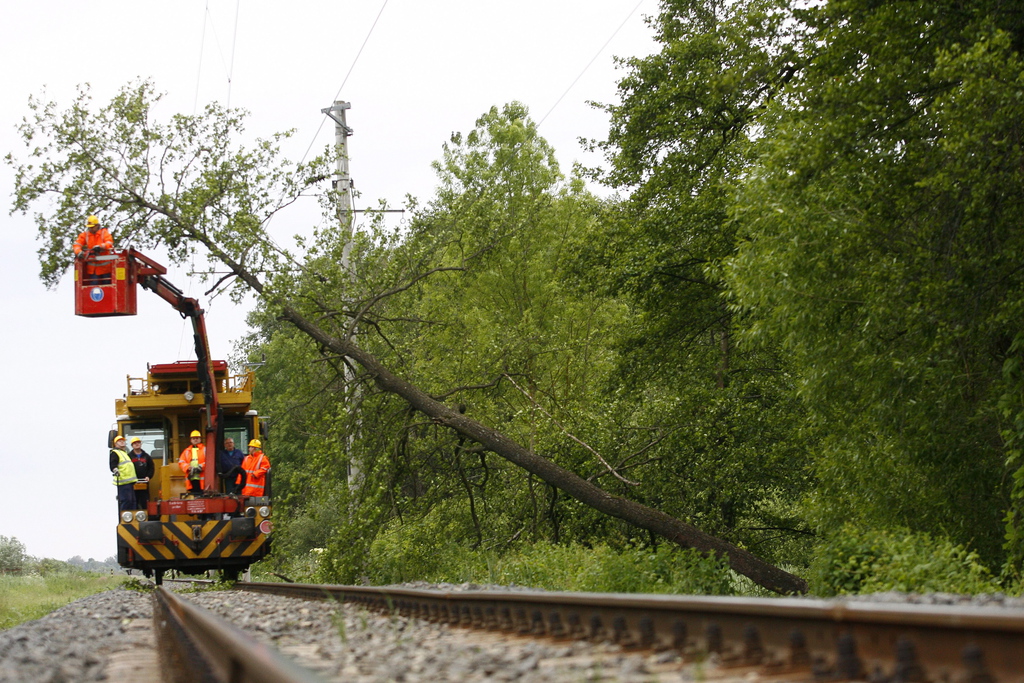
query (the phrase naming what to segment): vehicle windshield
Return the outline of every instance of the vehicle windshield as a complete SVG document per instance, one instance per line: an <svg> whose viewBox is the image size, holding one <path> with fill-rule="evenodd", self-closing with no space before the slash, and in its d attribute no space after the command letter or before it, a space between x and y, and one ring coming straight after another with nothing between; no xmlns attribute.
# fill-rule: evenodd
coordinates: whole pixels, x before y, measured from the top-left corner
<svg viewBox="0 0 1024 683"><path fill-rule="evenodd" d="M126 423L123 430L127 441L126 447L131 449L131 438L138 436L142 441L142 449L152 457L156 466L162 465L165 454L165 435L162 425L150 423Z"/></svg>
<svg viewBox="0 0 1024 683"><path fill-rule="evenodd" d="M243 453L247 452L247 444L250 439L248 421L243 418L229 418L225 420L224 429L224 436L225 440L229 438L234 439L235 448L242 451ZM223 449L223 442L221 446Z"/></svg>

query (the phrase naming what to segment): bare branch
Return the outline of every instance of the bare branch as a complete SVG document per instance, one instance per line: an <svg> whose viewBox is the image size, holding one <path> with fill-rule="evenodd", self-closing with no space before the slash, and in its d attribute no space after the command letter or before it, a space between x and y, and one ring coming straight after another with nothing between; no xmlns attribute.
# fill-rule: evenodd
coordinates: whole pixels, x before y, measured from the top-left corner
<svg viewBox="0 0 1024 683"><path fill-rule="evenodd" d="M459 271L466 271L466 266L440 266L418 274L404 284L380 293L372 297L353 315L348 327L346 338L351 338L358 324L366 312L368 311L380 301L409 289L418 282L432 275L440 272Z"/></svg>
<svg viewBox="0 0 1024 683"><path fill-rule="evenodd" d="M499 375L494 381L485 384L469 385L461 386L453 388L443 394L432 396L437 400L441 401L453 395L462 391L476 390L497 387L500 383L501 379L507 375Z"/></svg>
<svg viewBox="0 0 1024 683"><path fill-rule="evenodd" d="M518 385L509 375L505 374L504 377L517 389L537 408L543 413L570 438L582 446L596 457L607 468L608 472L624 483L633 486L638 486L640 482L635 482L627 479L622 476L594 449L571 433L555 418L547 411L525 390Z"/></svg>

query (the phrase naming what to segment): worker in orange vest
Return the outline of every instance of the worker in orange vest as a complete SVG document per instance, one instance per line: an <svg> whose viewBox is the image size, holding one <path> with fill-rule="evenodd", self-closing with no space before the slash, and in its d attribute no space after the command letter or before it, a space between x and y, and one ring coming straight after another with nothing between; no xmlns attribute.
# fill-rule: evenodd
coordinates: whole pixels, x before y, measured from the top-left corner
<svg viewBox="0 0 1024 683"><path fill-rule="evenodd" d="M106 254L113 249L113 241L109 231L101 226L98 217L90 214L86 222L86 230L79 235L73 246L76 259L85 259ZM86 261L84 284L111 284L111 263L96 264Z"/></svg>
<svg viewBox="0 0 1024 683"><path fill-rule="evenodd" d="M266 476L271 466L269 460L261 449L262 443L257 439L252 439L248 445L249 453L243 461L242 468L245 473L245 484L241 492L241 496L261 496L265 495Z"/></svg>
<svg viewBox="0 0 1024 683"><path fill-rule="evenodd" d="M202 441L202 434L197 430L193 430L190 435L190 445L183 450L179 458L178 465L185 475L191 492L196 493L202 491L202 479L205 462L205 447Z"/></svg>

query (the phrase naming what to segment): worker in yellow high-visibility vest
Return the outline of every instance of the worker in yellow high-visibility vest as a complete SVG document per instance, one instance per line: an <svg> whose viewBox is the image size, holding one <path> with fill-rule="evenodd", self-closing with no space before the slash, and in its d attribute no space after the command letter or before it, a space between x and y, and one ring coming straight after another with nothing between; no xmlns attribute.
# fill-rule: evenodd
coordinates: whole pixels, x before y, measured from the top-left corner
<svg viewBox="0 0 1024 683"><path fill-rule="evenodd" d="M109 467L113 476L113 483L117 488L118 507L119 511L137 509L134 485L137 480L134 464L125 450L125 438L119 435L115 437L113 447L110 451Z"/></svg>

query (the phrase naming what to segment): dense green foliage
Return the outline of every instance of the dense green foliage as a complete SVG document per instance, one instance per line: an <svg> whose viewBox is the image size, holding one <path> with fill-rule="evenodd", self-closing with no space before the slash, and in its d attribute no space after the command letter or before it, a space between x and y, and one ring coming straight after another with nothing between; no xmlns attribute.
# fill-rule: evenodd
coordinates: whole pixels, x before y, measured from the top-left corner
<svg viewBox="0 0 1024 683"><path fill-rule="evenodd" d="M501 585L563 591L675 593L722 595L738 592L765 594L730 570L725 560L662 544L657 548L634 546L614 548L604 545L555 544L544 540L502 551L476 550L457 540L445 540L443 533L431 525L432 517L406 524L395 521L374 539L369 552L372 562L365 563L366 572L358 579L376 586L419 581L438 583L469 583ZM293 581L306 582L330 581L336 574L321 548L304 555L276 556L265 560L253 567L254 580L278 581L283 576Z"/></svg>
<svg viewBox="0 0 1024 683"><path fill-rule="evenodd" d="M765 110L774 132L760 143L758 168L739 184L731 218L744 232L738 253L727 262L725 279L738 309L752 313L746 336L782 342L800 372L799 392L810 411L810 423L827 435L813 460L818 482L810 510L817 528L835 531L846 520L949 534L956 542L973 544L989 561L998 559L1003 541L1000 520L1010 507L1003 477L1007 459L997 402L1018 383L1002 374L1020 325L1018 311L1024 287L1019 265L1024 240L1021 185L1022 64L1012 42L1020 39L1020 17L1003 11L1001 3L833 2L805 17L812 39L797 82ZM1012 554L1020 555L1018 523L1010 524Z"/></svg>
<svg viewBox="0 0 1024 683"><path fill-rule="evenodd" d="M333 232L320 235L307 262L320 310L337 311L338 334L345 334L353 310L360 311L358 341L424 389L457 402L461 410L583 474L614 480L600 458L628 468L627 451L643 434L621 443L617 427L628 426L629 416L617 416L613 403L596 415L615 354L608 341L628 314L619 302L572 290L559 276L573 256L572 239L594 221L601 208L575 181L563 181L552 154L518 104L486 114L469 136L454 136L437 167L441 187L434 202L420 211L402 238L379 230L364 233L354 249L355 281L339 269L330 255L341 252L343 235ZM317 363L317 349L287 329L277 328L259 351L267 353L268 365L260 372L264 411L276 416L273 442L288 442L274 462L297 462L277 491L286 501L299 491L310 516L330 518L333 539L313 534L307 542L325 546L348 578L360 572L358 542L338 532L338 524L381 524L392 518L412 520L444 505L448 511L448 537L478 548L498 548L517 539L579 539L580 530L611 523L526 474L410 411L402 402L363 384L352 387L338 361ZM359 470L352 491L343 485L349 465ZM585 427L586 447L569 437ZM374 534L362 531L361 548L367 548ZM335 511L353 509L348 520ZM318 286L329 277L334 287Z"/></svg>
<svg viewBox="0 0 1024 683"><path fill-rule="evenodd" d="M821 596L891 591L930 592L935 591L973 594L998 592L1001 588L986 566L980 563L978 555L948 541L905 529L875 530L861 529L848 524L828 543L819 548L810 572L812 591Z"/></svg>
<svg viewBox="0 0 1024 683"><path fill-rule="evenodd" d="M654 24L663 47L659 54L630 62L630 74L620 83L621 104L610 107L609 168L600 177L631 192L625 206L634 218L608 234L605 263L620 288L636 288L648 313L647 344L701 320L694 292L717 290L699 301L730 304L719 320L725 338L749 354L769 354L757 366L791 379L779 392L799 405L771 418L792 447L802 452L813 482L806 490L800 514L820 535L840 538L849 519L877 529L911 529L974 547L991 566L1020 560L1024 474L1018 448L1021 419L1019 355L1022 227L1021 128L1023 16L1019 8L998 1L969 3L833 1L814 5L765 0L730 3L695 0L666 0Z"/></svg>
<svg viewBox="0 0 1024 683"><path fill-rule="evenodd" d="M604 545L589 547L539 542L502 554L469 550L466 546L454 543L429 548L420 543L422 528L419 524L387 530L377 538L371 549L374 559L373 572L368 578L375 584L387 584L415 580L438 582L471 582L501 585L516 585L549 590L601 592L687 593L694 594L729 594L733 592L732 577L725 562L693 551L661 546L657 549L629 547L617 550Z"/></svg>

